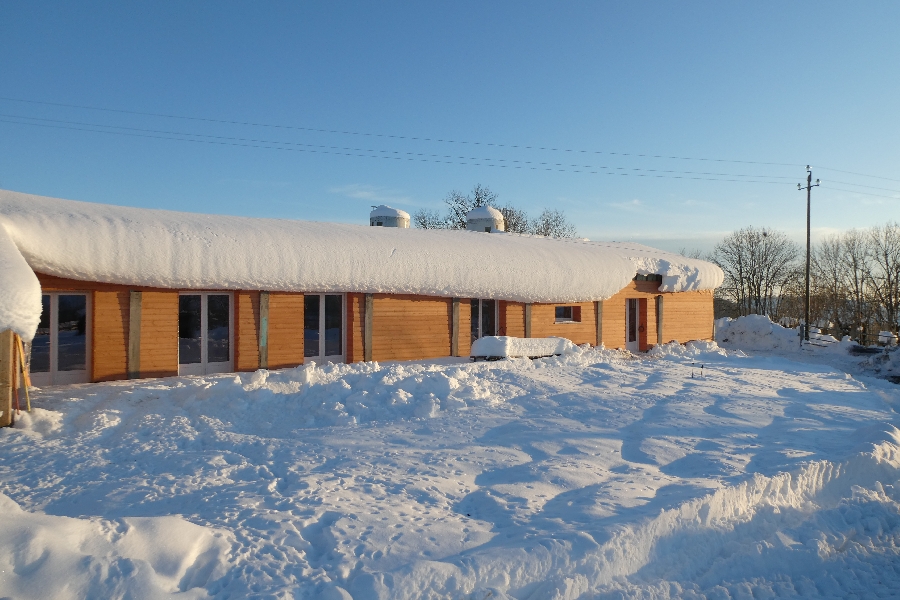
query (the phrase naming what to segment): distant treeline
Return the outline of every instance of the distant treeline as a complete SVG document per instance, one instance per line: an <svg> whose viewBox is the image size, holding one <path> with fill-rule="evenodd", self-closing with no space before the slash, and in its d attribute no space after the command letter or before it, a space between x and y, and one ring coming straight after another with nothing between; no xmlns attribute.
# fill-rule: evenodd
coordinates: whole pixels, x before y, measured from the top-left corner
<svg viewBox="0 0 900 600"><path fill-rule="evenodd" d="M879 331L887 330L897 333L900 314L900 225L894 222L864 230L852 230L828 236L813 246L811 254L810 323L839 338L846 335L864 344L877 342ZM747 227L729 235L705 258L721 267L725 274L725 282L716 292L716 317L766 314L774 321L790 326L801 323L804 311L805 285L805 249L788 238L783 232Z"/></svg>

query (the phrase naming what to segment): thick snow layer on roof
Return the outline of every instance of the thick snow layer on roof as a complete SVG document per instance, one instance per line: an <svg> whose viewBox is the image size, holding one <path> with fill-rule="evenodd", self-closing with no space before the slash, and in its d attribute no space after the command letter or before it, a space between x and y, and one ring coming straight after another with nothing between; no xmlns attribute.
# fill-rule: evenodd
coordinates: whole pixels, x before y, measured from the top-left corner
<svg viewBox="0 0 900 600"><path fill-rule="evenodd" d="M528 302L574 302L607 299L627 285L637 272L663 274L662 291L712 289L722 282L722 272L713 265L638 245L565 240L513 234L489 234L463 231L378 228L344 224L210 215L114 206L42 197L0 190L0 224L33 271L68 278L130 285L190 289L227 289L414 294L448 297L492 298ZM0 297L0 324L9 326L36 323L33 275L24 273L12 247L0 243L5 268L1 276L13 278L17 283ZM30 321L2 320L5 313L28 310Z"/></svg>
<svg viewBox="0 0 900 600"><path fill-rule="evenodd" d="M31 340L37 328L41 312L41 289L38 279L4 229L0 226L0 331L10 329L17 333L26 341Z"/></svg>
<svg viewBox="0 0 900 600"><path fill-rule="evenodd" d="M407 219L411 218L408 212L385 205L378 205L370 213L370 218L377 217L398 217Z"/></svg>

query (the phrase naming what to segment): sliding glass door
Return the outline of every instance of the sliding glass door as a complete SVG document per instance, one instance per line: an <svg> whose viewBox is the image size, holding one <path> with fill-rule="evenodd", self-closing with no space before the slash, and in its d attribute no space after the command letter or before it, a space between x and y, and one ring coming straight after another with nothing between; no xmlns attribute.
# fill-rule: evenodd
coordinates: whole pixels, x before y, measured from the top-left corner
<svg viewBox="0 0 900 600"><path fill-rule="evenodd" d="M498 321L498 304L495 300L485 299L471 299L471 339L473 342L481 337L498 335L497 325Z"/></svg>
<svg viewBox="0 0 900 600"><path fill-rule="evenodd" d="M344 298L342 294L308 294L304 295L304 356L314 360L336 362L345 362L344 338L345 317Z"/></svg>
<svg viewBox="0 0 900 600"><path fill-rule="evenodd" d="M201 292L203 293L184 293L179 295L179 375L198 375L233 371L232 340L233 323L232 296L228 293Z"/></svg>
<svg viewBox="0 0 900 600"><path fill-rule="evenodd" d="M30 370L34 386L82 383L90 381L89 368L90 330L89 295L84 293L47 293L42 295L42 312L37 332L31 344Z"/></svg>

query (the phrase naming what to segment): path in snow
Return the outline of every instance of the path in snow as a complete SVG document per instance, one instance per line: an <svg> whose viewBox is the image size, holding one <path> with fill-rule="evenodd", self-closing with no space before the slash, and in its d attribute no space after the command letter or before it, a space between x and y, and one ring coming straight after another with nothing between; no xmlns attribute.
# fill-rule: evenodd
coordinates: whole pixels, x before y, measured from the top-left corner
<svg viewBox="0 0 900 600"><path fill-rule="evenodd" d="M178 515L214 534L215 544L192 529L175 536L167 560L181 567L139 581L147 596L287 597L420 598L426 597L519 598L664 597L740 597L742 593L841 596L855 590L900 589L898 481L897 387L876 379L859 380L827 366L729 354L710 344L692 344L636 359L625 353L589 350L559 358L485 363L309 366L278 372L73 386L36 393L34 413L0 434L7 458L0 470L0 490L29 513L75 517L102 536L116 527L126 532L132 518ZM16 575L0 582L0 594L39 598L43 549L51 565L66 542L34 538L24 545L4 538L0 569ZM123 561L153 574L164 565L113 545L90 584L115 590L138 585L120 568ZM73 584L73 598L88 584Z"/></svg>

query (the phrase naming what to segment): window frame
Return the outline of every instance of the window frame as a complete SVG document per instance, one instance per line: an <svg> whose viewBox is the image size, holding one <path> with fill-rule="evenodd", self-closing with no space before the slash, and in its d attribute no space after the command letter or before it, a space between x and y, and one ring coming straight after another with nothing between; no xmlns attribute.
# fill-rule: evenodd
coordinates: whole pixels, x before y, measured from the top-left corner
<svg viewBox="0 0 900 600"><path fill-rule="evenodd" d="M91 381L92 368L93 340L92 332L93 326L93 295L90 291L70 290L60 291L41 291L42 296L50 296L50 326L49 345L50 359L49 370L45 372L29 372L32 384L38 387L87 383ZM85 296L85 370L58 371L59 297L70 295ZM28 351L30 364L31 343L29 343Z"/></svg>
<svg viewBox="0 0 900 600"><path fill-rule="evenodd" d="M347 359L347 347L348 343L347 336L347 294L339 292L303 292L304 300L308 296L319 296L319 353L314 356L306 356L305 329L305 314L304 317L304 341L303 358L305 364L308 359L319 364L324 362L339 363L346 363ZM325 296L341 296L341 345L342 353L339 355L325 355L325 339L324 335L325 331Z"/></svg>
<svg viewBox="0 0 900 600"><path fill-rule="evenodd" d="M179 300L183 296L201 295L201 361L197 363L181 363L180 350L180 330L178 334L178 375L208 375L234 372L234 363L235 351L234 344L235 334L234 327L235 315L234 296L233 292L221 290L206 291L190 290L178 292ZM225 295L229 297L229 360L224 362L217 362L209 363L208 358L208 299L209 295Z"/></svg>
<svg viewBox="0 0 900 600"><path fill-rule="evenodd" d="M577 305L557 305L554 309L554 323L556 324L581 323L581 306ZM564 316L560 317L559 313L561 309L565 312L568 308L569 317Z"/></svg>

